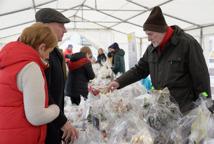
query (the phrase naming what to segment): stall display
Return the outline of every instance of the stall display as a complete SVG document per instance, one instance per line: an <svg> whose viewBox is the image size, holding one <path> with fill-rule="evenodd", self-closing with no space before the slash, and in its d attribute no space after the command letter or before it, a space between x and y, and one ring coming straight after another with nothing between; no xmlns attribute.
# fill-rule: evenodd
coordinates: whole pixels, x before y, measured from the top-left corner
<svg viewBox="0 0 214 144"><path fill-rule="evenodd" d="M65 112L67 116L79 130L80 134L80 138L74 143L77 144L137 144L197 144L212 142L214 135L214 128L209 127L208 124L213 125L214 121L213 116L207 108L204 100L197 104L199 106L185 116L181 113L178 106L174 101L166 87L164 90L153 90L148 94L144 88L139 83L135 83L124 88L113 92L107 92L106 86L111 80L113 75L109 70L109 68L104 66L96 69L97 77L90 83L89 92L89 97L86 101L82 98L79 106L75 106L69 103L68 102L65 108ZM103 73L106 76L102 76Z"/></svg>

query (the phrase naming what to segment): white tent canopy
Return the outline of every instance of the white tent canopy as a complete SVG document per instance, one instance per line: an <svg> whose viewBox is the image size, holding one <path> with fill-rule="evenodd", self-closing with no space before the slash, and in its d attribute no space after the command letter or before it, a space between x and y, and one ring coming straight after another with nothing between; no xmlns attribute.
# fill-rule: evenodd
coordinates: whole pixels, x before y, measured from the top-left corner
<svg viewBox="0 0 214 144"><path fill-rule="evenodd" d="M214 33L214 15L213 17L214 9L214 0L140 0L16 0L18 1L10 0L0 0L0 48L6 43L17 39L23 29L35 22L35 12L42 8L48 7L53 8L61 12L72 21L66 25L68 32L66 33L60 46L65 49L67 42L71 36L77 33L87 38L96 48L101 47L106 48L113 42L118 42L121 48L123 48L128 54L128 45L127 34L134 33L137 39L136 39L138 54L138 59L148 44L148 42L142 28L143 24L154 6L160 6L165 16L168 25L177 25L193 35L201 44L205 50L205 54L210 52L205 48L210 44L204 44L205 37ZM128 59L127 54L125 59Z"/></svg>
<svg viewBox="0 0 214 144"><path fill-rule="evenodd" d="M16 35L20 34L21 30L35 21L34 16L36 11L42 8L46 7L50 7L56 9L60 11L66 16L70 18L71 22L65 26L69 29L68 34L74 30L76 31L81 30L81 31L94 30L111 30L114 32L118 32L122 34L127 34L135 31L135 35L140 38L145 38L145 35L143 31L142 26L149 14L152 8L157 5L161 6L167 22L170 26L175 24L186 30L197 30L192 32L197 36L205 34L211 34L214 32L213 28L206 30L207 27L214 27L214 19L213 15L214 11L213 7L214 5L214 0L145 0L20 0L16 1L12 0L0 0L0 41L8 41L8 39L13 39ZM203 30L201 33L201 28Z"/></svg>
<svg viewBox="0 0 214 144"><path fill-rule="evenodd" d="M138 53L138 59L145 49L141 49L149 45L144 32L142 26L154 6L160 6L162 9L168 25L177 25L193 35L201 44L205 50L205 54L210 52L205 48L207 44L204 44L204 38L209 35L213 35L214 31L214 16L212 15L214 12L214 0L140 0L20 0L16 1L12 0L0 0L0 48L7 42L17 39L23 29L35 22L35 12L42 8L49 7L60 11L72 21L65 25L68 31L65 35L61 44L63 48L67 46L65 40L69 40L69 37L75 33L77 33L87 38L91 43L92 41L94 47L100 47L107 48L112 43L116 41L127 53L128 45L127 34L134 33L137 39L136 38Z"/></svg>

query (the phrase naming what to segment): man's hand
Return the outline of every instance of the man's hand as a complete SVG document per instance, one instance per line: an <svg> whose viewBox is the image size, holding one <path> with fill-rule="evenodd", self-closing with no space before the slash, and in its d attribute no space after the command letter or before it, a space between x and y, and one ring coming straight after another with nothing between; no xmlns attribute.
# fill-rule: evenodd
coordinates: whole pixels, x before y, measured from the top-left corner
<svg viewBox="0 0 214 144"><path fill-rule="evenodd" d="M110 82L107 88L107 90L108 92L113 91L118 88L119 88L119 83L115 81L111 81L113 82Z"/></svg>
<svg viewBox="0 0 214 144"><path fill-rule="evenodd" d="M98 89L92 88L91 92L94 96L98 96L100 92Z"/></svg>
<svg viewBox="0 0 214 144"><path fill-rule="evenodd" d="M64 143L69 143L70 141L73 142L78 139L78 132L72 125L70 121L67 121L61 129L63 132L63 134L62 139L66 142Z"/></svg>

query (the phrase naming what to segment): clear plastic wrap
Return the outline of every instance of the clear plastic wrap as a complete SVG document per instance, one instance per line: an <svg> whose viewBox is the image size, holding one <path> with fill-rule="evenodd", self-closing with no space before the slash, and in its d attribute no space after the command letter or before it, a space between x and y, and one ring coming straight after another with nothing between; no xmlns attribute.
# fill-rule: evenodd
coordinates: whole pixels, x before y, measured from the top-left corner
<svg viewBox="0 0 214 144"><path fill-rule="evenodd" d="M144 144L152 144L154 136L153 130L143 121L142 122L134 112L131 112L121 118L116 120L113 124L111 130L110 128L109 138L107 143L110 144L131 144L129 143L138 144L135 142L140 142ZM142 138L144 139L139 139Z"/></svg>
<svg viewBox="0 0 214 144"><path fill-rule="evenodd" d="M137 102L138 107L133 108L138 112L140 119L145 121L148 125L156 131L154 140L154 144L158 143L159 144L164 144L171 143L175 140L173 140L171 135L174 129L178 128L178 123L177 123L182 117L182 115L180 111L178 106L174 103L170 101L170 95L168 90L166 89L165 89L161 91L152 91L151 94L147 94L143 95L140 96L135 99Z"/></svg>
<svg viewBox="0 0 214 144"><path fill-rule="evenodd" d="M136 123L136 124L138 127L138 132L133 135L132 136L131 141L128 143L133 144L154 144L154 140L156 135L156 131L153 129L147 124L143 121L142 121L139 119ZM140 122L140 126L139 124Z"/></svg>
<svg viewBox="0 0 214 144"><path fill-rule="evenodd" d="M79 133L79 139L72 144L105 144L105 143L102 138L102 136L100 132L101 131L99 131L90 125L89 125L87 129L83 131L80 130Z"/></svg>
<svg viewBox="0 0 214 144"><path fill-rule="evenodd" d="M188 115L183 117L177 121L177 126L173 128L173 130L171 132L170 137L172 141L173 139L174 144L184 144L188 143L189 139L189 137L188 139L190 133L191 127L192 124L196 117L193 115L189 116L191 115Z"/></svg>
<svg viewBox="0 0 214 144"><path fill-rule="evenodd" d="M187 115L183 116L179 110L178 106L175 103L171 102L172 98L170 96L169 92L165 89L161 91L153 91L149 94L136 85L131 85L126 88L109 93L105 93L101 96L95 97L92 95L90 96L94 98L86 101L82 101L79 106L72 106L71 110L65 110L70 112L69 118L72 119L75 125L80 131L80 139L74 144L82 144L86 143L93 144L155 144L169 144L200 143L209 143L213 142L214 132L214 127L213 129L214 122L213 117L208 110L205 104L202 104Z"/></svg>
<svg viewBox="0 0 214 144"><path fill-rule="evenodd" d="M75 127L81 129L86 129L87 123L87 118L89 114L90 105L89 105L88 101L84 100L83 96L82 98L81 96L81 101L79 106L75 105L67 105L65 108L65 114L68 119L69 120L70 120Z"/></svg>
<svg viewBox="0 0 214 144"><path fill-rule="evenodd" d="M214 141L214 115L212 114L211 114L207 124L208 126L207 132L208 130L207 134L208 132L208 138L213 139Z"/></svg>
<svg viewBox="0 0 214 144"><path fill-rule="evenodd" d="M202 143L205 144L214 144L214 139L207 139Z"/></svg>
<svg viewBox="0 0 214 144"><path fill-rule="evenodd" d="M197 144L202 143L207 139L209 138L208 129L210 126L208 125L212 119L211 118L211 114L207 107L207 102L209 101L205 101L202 99L200 99L200 105L192 111L189 115L195 115L196 117L196 118L193 123L191 127L191 133L189 137L189 139L191 143L195 143ZM211 132L211 129L210 130Z"/></svg>

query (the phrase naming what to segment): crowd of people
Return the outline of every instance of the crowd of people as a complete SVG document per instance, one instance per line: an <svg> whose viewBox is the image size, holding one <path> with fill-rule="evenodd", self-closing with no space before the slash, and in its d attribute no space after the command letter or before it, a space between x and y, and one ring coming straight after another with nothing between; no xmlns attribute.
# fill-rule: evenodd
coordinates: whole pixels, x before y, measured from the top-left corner
<svg viewBox="0 0 214 144"><path fill-rule="evenodd" d="M96 77L92 67L92 63L97 63L102 66L106 61L110 62L112 70L115 75L122 74L121 76L111 82L107 87L109 91L118 90L130 84L146 78L150 75L151 81L148 86L148 90L152 88L160 90L167 86L174 102L178 104L180 109L184 115L194 108L194 103L199 96L207 98L211 98L210 82L208 69L204 58L202 49L198 42L190 35L186 33L178 26L168 26L162 13L160 7L154 7L149 16L143 25L143 28L148 37L148 39L151 43L146 50L143 56L135 66L127 71L125 71L125 63L124 58L125 52L116 41L108 47L108 52L103 48L99 48L96 61L94 61L92 52L89 47L82 47L79 52L73 54L73 46L69 44L64 53L60 50L57 43L61 41L66 30L65 25L71 21L61 13L51 8L43 8L36 12L35 18L36 23L24 29L17 41L11 42L5 45L0 52L0 109L1 113L0 118L0 144L11 143L24 144L22 143L37 144L59 144L72 142L79 138L77 129L72 124L66 117L64 113L64 97L68 95L73 104L79 105L81 95L87 100L88 92L88 82ZM213 107L210 107L211 112Z"/></svg>

